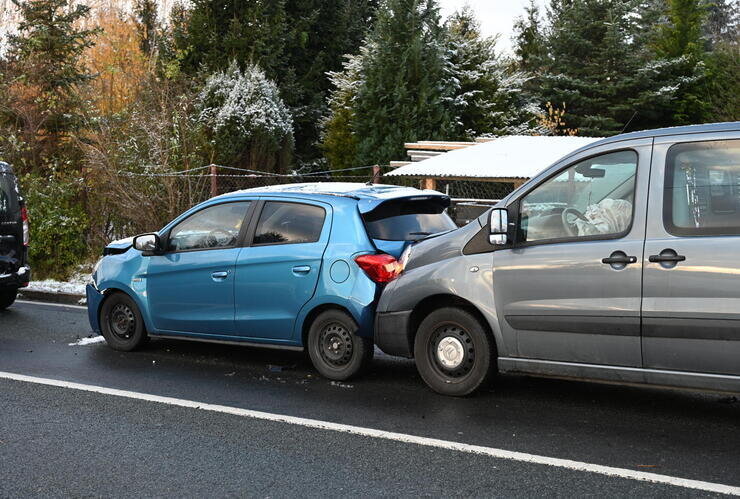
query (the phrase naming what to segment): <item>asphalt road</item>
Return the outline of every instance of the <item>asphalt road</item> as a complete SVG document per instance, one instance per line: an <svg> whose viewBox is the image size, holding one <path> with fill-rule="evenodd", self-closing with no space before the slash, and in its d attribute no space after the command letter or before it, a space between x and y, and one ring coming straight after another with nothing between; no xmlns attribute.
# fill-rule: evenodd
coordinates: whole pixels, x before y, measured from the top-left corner
<svg viewBox="0 0 740 499"><path fill-rule="evenodd" d="M69 345L90 334L85 310L20 302L0 315L0 371L344 424L722 484L740 486L740 402L728 395L500 375L491 389L471 399L439 397L424 386L411 361L379 355L370 374L352 383L334 383L318 377L302 354L167 340L152 341L141 352L117 353L103 344ZM407 496L710 496L706 491L684 488L339 432L70 389L0 379L0 497L35 496Z"/></svg>

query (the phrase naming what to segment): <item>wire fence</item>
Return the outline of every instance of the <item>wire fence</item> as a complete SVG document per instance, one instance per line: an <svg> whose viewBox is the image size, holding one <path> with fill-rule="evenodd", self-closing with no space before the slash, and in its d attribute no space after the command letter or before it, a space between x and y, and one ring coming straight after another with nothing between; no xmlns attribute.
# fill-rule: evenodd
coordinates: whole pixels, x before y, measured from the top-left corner
<svg viewBox="0 0 740 499"><path fill-rule="evenodd" d="M208 165L189 170L176 172L118 172L106 177L101 186L107 193L97 207L94 238L104 241L130 234L156 230L174 217L191 207L212 197L234 191L293 183L326 182L381 183L421 188L423 179L383 175L391 171L390 167L360 167L337 171L279 174L215 165ZM449 180L437 179L435 188L451 197L453 201L448 211L458 225L464 225L484 212L513 189L514 184L465 180Z"/></svg>

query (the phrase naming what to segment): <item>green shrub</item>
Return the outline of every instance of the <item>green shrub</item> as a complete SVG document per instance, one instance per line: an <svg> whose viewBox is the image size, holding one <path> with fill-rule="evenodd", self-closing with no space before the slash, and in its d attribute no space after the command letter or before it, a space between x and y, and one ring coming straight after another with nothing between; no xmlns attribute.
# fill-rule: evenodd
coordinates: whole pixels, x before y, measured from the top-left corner
<svg viewBox="0 0 740 499"><path fill-rule="evenodd" d="M29 257L33 272L34 278L50 278L63 279L68 277L73 268L89 259L89 250L86 240L86 235L89 225L83 202L83 184L81 180L66 178L56 175L48 176L29 174L20 178L21 186L26 200L30 218L31 242L29 249Z"/></svg>

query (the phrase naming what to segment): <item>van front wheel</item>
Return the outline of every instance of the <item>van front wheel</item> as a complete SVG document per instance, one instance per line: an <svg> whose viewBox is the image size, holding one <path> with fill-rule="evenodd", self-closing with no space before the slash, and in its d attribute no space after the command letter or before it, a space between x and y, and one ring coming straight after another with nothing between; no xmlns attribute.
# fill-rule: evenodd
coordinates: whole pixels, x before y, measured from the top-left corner
<svg viewBox="0 0 740 499"><path fill-rule="evenodd" d="M472 393L488 382L494 371L495 349L493 341L477 318L464 309L448 307L436 310L427 316L420 325L415 338L414 349L415 360L418 372L427 385L439 394L451 396L464 396Z"/></svg>

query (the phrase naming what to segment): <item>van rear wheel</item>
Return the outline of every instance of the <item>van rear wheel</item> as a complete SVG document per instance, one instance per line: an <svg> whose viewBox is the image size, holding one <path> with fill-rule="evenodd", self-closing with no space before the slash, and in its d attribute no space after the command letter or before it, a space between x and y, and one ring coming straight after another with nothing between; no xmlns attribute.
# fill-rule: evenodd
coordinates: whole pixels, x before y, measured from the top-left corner
<svg viewBox="0 0 740 499"><path fill-rule="evenodd" d="M312 362L321 375L329 379L343 381L359 375L365 371L371 363L374 353L373 339L357 336L358 326L351 316L341 310L328 310L318 315L311 325L307 340L307 349Z"/></svg>
<svg viewBox="0 0 740 499"><path fill-rule="evenodd" d="M4 290L0 291L0 311L4 310L11 306L15 301L17 297L18 291L17 289L13 289L9 290Z"/></svg>
<svg viewBox="0 0 740 499"><path fill-rule="evenodd" d="M434 311L423 320L419 327L415 338L414 349L415 360L418 372L427 385L439 394L451 396L463 396L471 394L487 383L494 372L495 348L492 340L483 326L475 316L460 308L447 307Z"/></svg>

